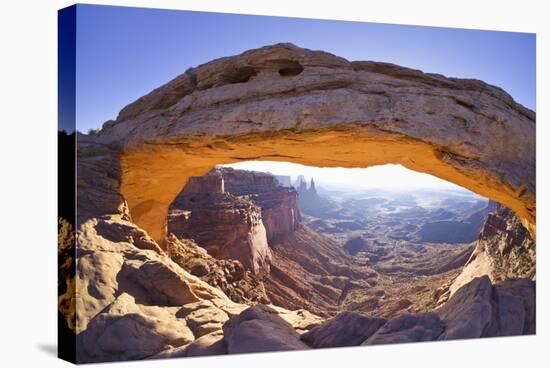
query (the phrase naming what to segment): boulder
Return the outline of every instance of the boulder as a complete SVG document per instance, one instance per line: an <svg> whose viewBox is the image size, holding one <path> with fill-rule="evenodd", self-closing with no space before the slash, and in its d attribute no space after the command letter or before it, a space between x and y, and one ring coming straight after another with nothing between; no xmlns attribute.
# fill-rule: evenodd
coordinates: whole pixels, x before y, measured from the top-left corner
<svg viewBox="0 0 550 368"><path fill-rule="evenodd" d="M290 310L280 307L273 305L268 305L269 309L277 314L281 318L285 321L290 324L293 329L300 334L304 333L317 326L321 325L325 320L322 318L304 309Z"/></svg>
<svg viewBox="0 0 550 368"><path fill-rule="evenodd" d="M137 305L133 297L125 293L117 298L111 305L92 319L84 332L78 335L79 361L84 362L100 362L104 361L142 359L153 355L171 346L183 346L193 341L194 337L184 320L176 317L174 308L149 307Z"/></svg>
<svg viewBox="0 0 550 368"><path fill-rule="evenodd" d="M536 309L535 283L528 279L512 279L493 285L487 275L474 279L457 290L445 304L436 311L445 324L445 331L439 336L439 340L519 335L535 333Z"/></svg>
<svg viewBox="0 0 550 368"><path fill-rule="evenodd" d="M425 313L411 314L407 313L394 318L390 320L385 324L375 333L360 345L368 345L398 343L430 341L437 339L444 330L444 325L436 313Z"/></svg>
<svg viewBox="0 0 550 368"><path fill-rule="evenodd" d="M180 309L176 315L181 318L185 318L187 324L197 338L210 333L221 331L223 323L225 323L229 318L227 314L217 307L212 304L208 306L202 303L199 306L197 302L186 306ZM196 306L196 309L192 308Z"/></svg>
<svg viewBox="0 0 550 368"><path fill-rule="evenodd" d="M239 315L232 318L224 324L223 331L228 353L241 353L266 352L307 349L309 347L300 340L298 333L272 309L268 306L260 305L256 305L245 310Z"/></svg>
<svg viewBox="0 0 550 368"><path fill-rule="evenodd" d="M378 330L387 320L381 318L371 317L354 312L347 311L340 313L336 316L328 320L320 326L315 327L301 337L304 342L313 348L322 348L352 346L358 346Z"/></svg>
<svg viewBox="0 0 550 368"><path fill-rule="evenodd" d="M76 333L79 333L87 328L88 322L98 313L115 300L115 296L119 287L117 278L118 274L122 267L124 259L122 254L102 252L95 252L78 257L75 285L76 283L76 309L77 313L76 324Z"/></svg>
<svg viewBox="0 0 550 368"><path fill-rule="evenodd" d="M488 276L482 276L473 280L459 289L441 308L437 310L437 313L445 324L445 331L439 336L439 340L474 338L487 335L495 317L494 313L495 303L493 299L493 288L490 280Z"/></svg>
<svg viewBox="0 0 550 368"><path fill-rule="evenodd" d="M200 337L191 344L187 346L186 351L186 356L197 356L214 355L218 355L227 354L227 349L226 345L222 331L215 331Z"/></svg>
<svg viewBox="0 0 550 368"><path fill-rule="evenodd" d="M141 296L150 303L157 305L176 306L192 302L200 301L199 299L193 292L190 285L178 269L171 265L157 260L149 260L142 263L126 262L122 276L135 283L138 287L148 291Z"/></svg>
<svg viewBox="0 0 550 368"><path fill-rule="evenodd" d="M174 358L200 356L217 355L227 354L226 344L223 338L223 334L220 330L219 332L213 332L200 337L190 344L184 346L169 348L161 352L150 357L152 359Z"/></svg>
<svg viewBox="0 0 550 368"><path fill-rule="evenodd" d="M507 336L531 334L536 334L536 290L535 283L528 279L508 279L494 286L496 290L496 299L498 308L499 336Z"/></svg>

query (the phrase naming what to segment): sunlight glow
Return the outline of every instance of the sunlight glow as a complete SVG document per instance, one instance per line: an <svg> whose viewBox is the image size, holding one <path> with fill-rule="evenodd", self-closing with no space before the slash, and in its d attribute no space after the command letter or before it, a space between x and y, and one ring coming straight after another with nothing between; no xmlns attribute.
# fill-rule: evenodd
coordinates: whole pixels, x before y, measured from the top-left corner
<svg viewBox="0 0 550 368"><path fill-rule="evenodd" d="M293 183L299 175L303 175L308 182L312 178L319 184L329 188L380 189L420 189L457 190L464 191L465 189L454 184L428 174L417 172L395 164L389 164L364 168L324 168L307 166L293 163L268 161L246 161L223 166L245 170L267 172L277 175L290 175Z"/></svg>

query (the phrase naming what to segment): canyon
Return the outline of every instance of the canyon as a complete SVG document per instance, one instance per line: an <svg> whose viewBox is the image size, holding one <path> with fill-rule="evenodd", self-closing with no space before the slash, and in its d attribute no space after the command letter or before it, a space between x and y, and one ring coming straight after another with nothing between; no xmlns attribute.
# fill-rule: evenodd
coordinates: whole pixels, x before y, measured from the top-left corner
<svg viewBox="0 0 550 368"><path fill-rule="evenodd" d="M79 363L381 344L529 334L536 332L535 307L535 114L512 100L503 90L480 81L449 78L383 63L349 61L327 53L308 50L289 44L278 44L219 59L192 69L124 108L116 120L107 122L95 137L76 133L77 155L76 223L60 218L58 237L60 329L67 341L74 341ZM321 166L364 167L392 162L451 181L499 203L484 213L479 237L461 247L431 246L424 258L414 258L416 263L397 270L364 236L349 244L338 240L334 218L324 219L300 208L300 193L283 178L214 166L253 159L288 161ZM420 272L420 264L441 267L434 275ZM424 236L421 228L415 236Z"/></svg>

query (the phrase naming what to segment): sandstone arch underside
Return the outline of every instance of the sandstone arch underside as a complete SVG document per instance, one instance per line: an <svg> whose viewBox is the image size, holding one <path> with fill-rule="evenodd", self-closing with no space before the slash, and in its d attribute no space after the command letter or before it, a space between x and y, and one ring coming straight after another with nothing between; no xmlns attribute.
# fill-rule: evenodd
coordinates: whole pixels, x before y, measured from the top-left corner
<svg viewBox="0 0 550 368"><path fill-rule="evenodd" d="M190 176L203 174L215 165L246 160L278 160L316 166L363 167L388 163L395 163L448 180L501 203L514 210L534 237L536 228L535 175L535 113L517 103L503 90L477 80L449 78L384 63L365 61L352 62L324 52L303 49L290 44L280 44L248 51L240 55L218 59L188 71L124 108L115 121L106 122L99 134L105 139L119 144L122 173L121 192L127 201L133 221L162 243L165 233L167 208Z"/></svg>

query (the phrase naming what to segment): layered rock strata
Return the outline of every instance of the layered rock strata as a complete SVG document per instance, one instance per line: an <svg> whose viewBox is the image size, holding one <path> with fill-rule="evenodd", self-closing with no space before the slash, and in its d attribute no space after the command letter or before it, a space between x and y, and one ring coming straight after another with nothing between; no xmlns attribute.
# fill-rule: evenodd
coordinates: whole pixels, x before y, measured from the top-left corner
<svg viewBox="0 0 550 368"><path fill-rule="evenodd" d="M246 268L257 274L265 274L269 272L269 262L271 255L267 242L266 232L262 219L261 209L252 201L246 198L234 196L224 190L224 181L220 172L214 170L201 177L193 177L172 205L168 218L168 232L173 234L180 238L192 239L214 257L220 259L231 259L238 260Z"/></svg>
<svg viewBox="0 0 550 368"><path fill-rule="evenodd" d="M247 196L262 209L262 220L266 229L267 238L270 243L279 238L291 233L298 228L301 222L301 216L298 204L297 192L289 186L280 185L277 177L266 173L250 172L228 168L219 169L223 176L226 191L237 196Z"/></svg>

